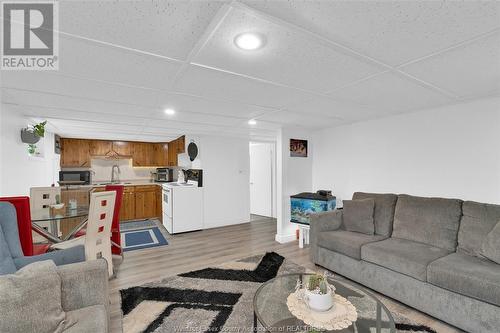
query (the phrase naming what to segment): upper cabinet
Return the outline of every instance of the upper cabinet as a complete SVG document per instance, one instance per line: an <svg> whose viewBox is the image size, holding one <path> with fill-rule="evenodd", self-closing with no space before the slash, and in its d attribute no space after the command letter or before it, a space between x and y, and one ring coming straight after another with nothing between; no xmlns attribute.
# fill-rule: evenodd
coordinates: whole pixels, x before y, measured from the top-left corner
<svg viewBox="0 0 500 333"><path fill-rule="evenodd" d="M62 138L61 141L62 146L61 153L61 157L60 161L61 167L90 167L90 141L82 139L68 139Z"/></svg>
<svg viewBox="0 0 500 333"><path fill-rule="evenodd" d="M154 149L152 143L138 142L134 142L132 145L133 149L132 150L132 154L133 166L138 167L148 167L155 166L154 155Z"/></svg>
<svg viewBox="0 0 500 333"><path fill-rule="evenodd" d="M185 152L185 138L183 136L168 143L133 142L121 141L95 140L63 138L61 140L62 147L60 164L62 168L73 167L90 167L90 162L92 157L101 158L131 158L134 167L156 167L177 166L177 155Z"/></svg>

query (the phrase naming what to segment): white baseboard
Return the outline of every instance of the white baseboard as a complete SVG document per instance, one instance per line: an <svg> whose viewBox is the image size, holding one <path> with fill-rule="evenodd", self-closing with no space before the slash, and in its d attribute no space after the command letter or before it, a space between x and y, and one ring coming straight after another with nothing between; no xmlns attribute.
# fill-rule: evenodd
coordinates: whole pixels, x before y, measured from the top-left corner
<svg viewBox="0 0 500 333"><path fill-rule="evenodd" d="M296 234L294 233L295 234L284 235L276 234L275 236L275 240L281 244L290 242L295 241L296 241Z"/></svg>

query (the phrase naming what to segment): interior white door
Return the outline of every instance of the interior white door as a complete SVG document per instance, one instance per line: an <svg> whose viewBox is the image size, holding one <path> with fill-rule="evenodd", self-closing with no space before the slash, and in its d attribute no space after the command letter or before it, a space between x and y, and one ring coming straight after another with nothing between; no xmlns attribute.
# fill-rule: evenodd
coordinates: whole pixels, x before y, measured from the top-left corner
<svg viewBox="0 0 500 333"><path fill-rule="evenodd" d="M273 217L272 206L272 195L273 169L272 160L273 148L272 144L264 143L251 143L249 151L250 151L250 208L251 214L253 214L270 217Z"/></svg>

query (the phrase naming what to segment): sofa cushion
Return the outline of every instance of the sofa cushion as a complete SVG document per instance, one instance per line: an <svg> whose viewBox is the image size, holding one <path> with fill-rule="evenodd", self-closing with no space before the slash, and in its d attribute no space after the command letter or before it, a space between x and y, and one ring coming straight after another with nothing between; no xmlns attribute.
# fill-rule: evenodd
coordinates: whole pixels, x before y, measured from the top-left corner
<svg viewBox="0 0 500 333"><path fill-rule="evenodd" d="M0 226L0 275L9 274L15 273L17 269L12 258L9 248L5 239L1 225Z"/></svg>
<svg viewBox="0 0 500 333"><path fill-rule="evenodd" d="M361 260L361 247L365 244L382 240L386 237L378 235L370 235L348 231L338 230L336 231L328 231L319 233L318 238L318 245L325 248L345 255L358 260Z"/></svg>
<svg viewBox="0 0 500 333"><path fill-rule="evenodd" d="M428 282L432 284L463 295L471 297L500 306L500 265L485 259L479 258L462 253L454 253L439 259L431 263L428 268Z"/></svg>
<svg viewBox="0 0 500 333"><path fill-rule="evenodd" d="M402 239L390 238L379 242L364 245L361 249L361 259L409 276L422 281L426 281L427 277L427 268L428 264L439 258L448 255L450 251L425 244Z"/></svg>
<svg viewBox="0 0 500 333"><path fill-rule="evenodd" d="M462 201L456 199L428 198L405 195L399 195L396 207L394 222L394 227L392 237L419 242L444 249L454 252L457 244L457 236L462 210L461 211Z"/></svg>
<svg viewBox="0 0 500 333"><path fill-rule="evenodd" d="M61 301L61 280L57 272L55 264L51 261L43 261L34 263L22 268L15 274L9 274L0 277L0 332L5 333L13 332L34 333L45 333L61 332L64 327L65 321L65 314L62 308Z"/></svg>
<svg viewBox="0 0 500 333"><path fill-rule="evenodd" d="M373 199L369 198L368 199L356 200L343 200L343 220L345 229L348 231L358 232L370 235L374 234L375 229L373 217L374 211L374 207L375 203Z"/></svg>
<svg viewBox="0 0 500 333"><path fill-rule="evenodd" d="M107 320L107 313L105 307L102 305L95 305L93 306L85 307L77 310L69 311L66 314L67 321L72 323L72 325L63 331L66 333L86 333L91 332L100 333L104 333L108 331L107 328L108 325Z"/></svg>
<svg viewBox="0 0 500 333"><path fill-rule="evenodd" d="M397 199L397 195L393 194L363 193L365 192L354 192L352 199L357 200L371 198L375 200L374 218L375 230L375 234L382 235L387 237L391 236L393 225L394 215Z"/></svg>
<svg viewBox="0 0 500 333"><path fill-rule="evenodd" d="M458 251L464 253L480 257L481 248L484 240L487 235L500 220L500 205L487 204L468 201L463 203L463 214L460 225L460 229L458 235Z"/></svg>
<svg viewBox="0 0 500 333"><path fill-rule="evenodd" d="M488 259L500 264L500 222L498 222L494 228L489 232L482 244L481 254Z"/></svg>

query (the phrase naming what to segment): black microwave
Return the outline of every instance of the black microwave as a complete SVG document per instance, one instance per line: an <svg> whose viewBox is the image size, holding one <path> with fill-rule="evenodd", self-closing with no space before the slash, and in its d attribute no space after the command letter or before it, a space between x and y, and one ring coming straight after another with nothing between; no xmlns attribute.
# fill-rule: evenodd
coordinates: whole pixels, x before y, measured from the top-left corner
<svg viewBox="0 0 500 333"><path fill-rule="evenodd" d="M59 174L59 181L62 182L69 184L72 182L77 183L83 185L90 185L91 183L91 171L60 171Z"/></svg>

